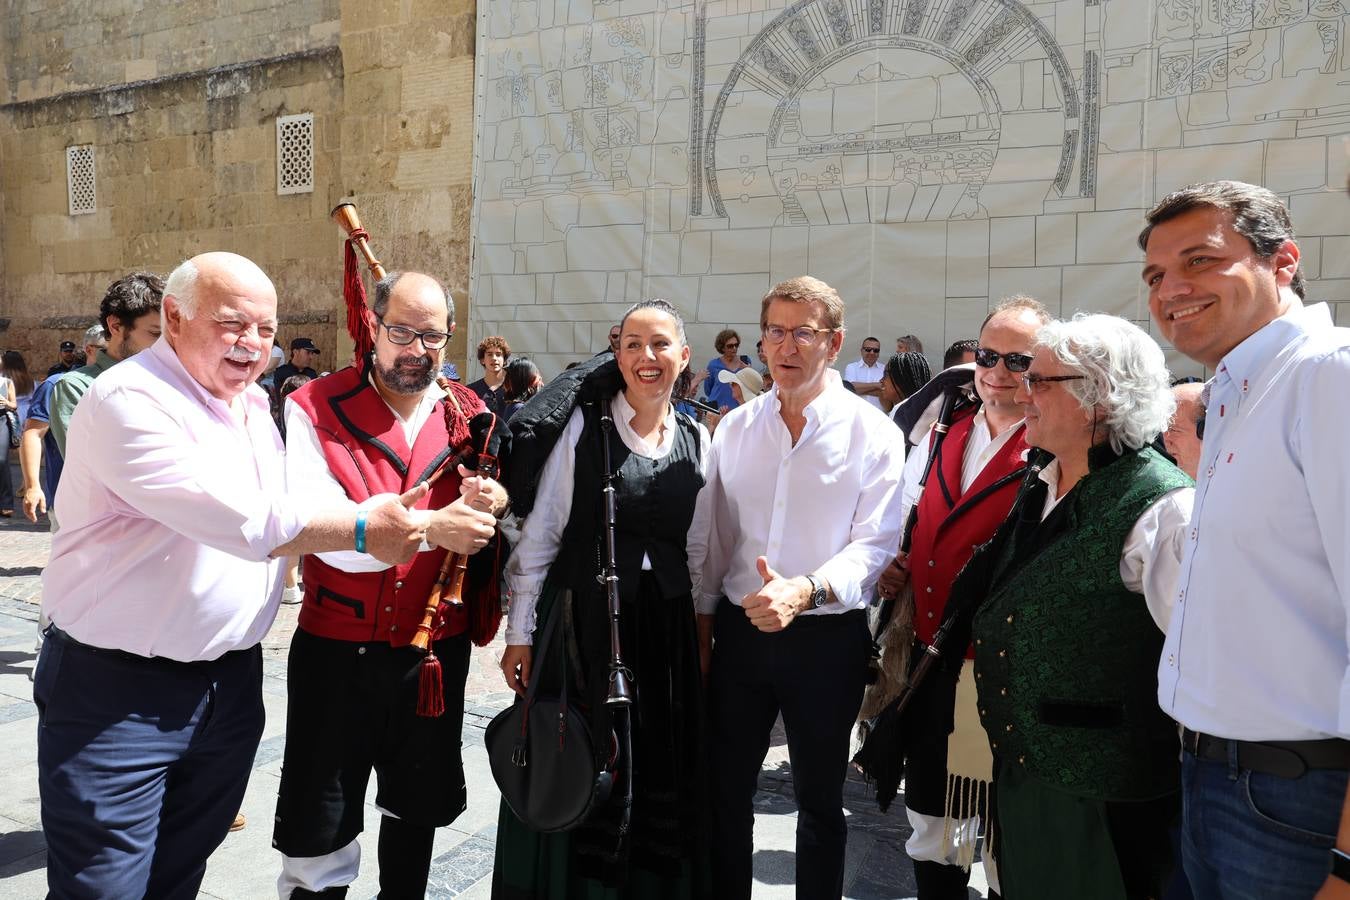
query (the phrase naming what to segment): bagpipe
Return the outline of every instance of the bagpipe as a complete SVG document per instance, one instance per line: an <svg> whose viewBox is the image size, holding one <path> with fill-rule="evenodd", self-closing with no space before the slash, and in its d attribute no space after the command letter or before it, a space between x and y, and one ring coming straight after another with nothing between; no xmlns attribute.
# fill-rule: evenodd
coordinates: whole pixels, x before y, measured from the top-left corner
<svg viewBox="0 0 1350 900"><path fill-rule="evenodd" d="M409 644L425 655L420 663L417 713L432 718L444 713L442 668L431 644L433 632L442 625L450 607L464 608L468 616L468 635L477 646L485 646L493 640L501 620L500 569L507 549L499 531L485 548L472 557L448 552L427 598L422 617ZM344 257L343 292L347 310L347 329L354 342L354 365L364 366L374 349L376 322L368 305L358 255L378 282L388 274L374 253L353 203L343 202L334 208L331 215L347 236ZM427 480L432 485L447 471L454 472L461 463L483 478L499 479L500 459L509 443L509 433L491 412L480 412L470 418L463 409L452 382L439 376L436 383L446 394L444 409L448 435L465 430L456 423L464 421L468 434Z"/></svg>

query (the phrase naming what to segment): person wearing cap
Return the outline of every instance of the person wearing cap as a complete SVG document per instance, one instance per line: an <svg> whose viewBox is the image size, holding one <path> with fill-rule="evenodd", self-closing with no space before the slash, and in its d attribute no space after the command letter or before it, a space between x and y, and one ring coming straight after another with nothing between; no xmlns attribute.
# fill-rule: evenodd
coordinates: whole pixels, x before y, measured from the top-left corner
<svg viewBox="0 0 1350 900"><path fill-rule="evenodd" d="M764 379L752 366L733 371L725 369L720 370L717 377L719 382L729 385L732 394L739 406L756 397L764 391Z"/></svg>
<svg viewBox="0 0 1350 900"><path fill-rule="evenodd" d="M285 383L288 378L295 375L305 375L311 378L318 378L318 373L311 365L319 356L319 348L309 337L297 337L290 342L290 354L288 362L278 366L273 375L273 382L278 388Z"/></svg>
<svg viewBox="0 0 1350 900"><path fill-rule="evenodd" d="M62 340L59 345L60 357L59 361L49 368L47 373L48 377L72 371L77 367L77 345L72 340Z"/></svg>

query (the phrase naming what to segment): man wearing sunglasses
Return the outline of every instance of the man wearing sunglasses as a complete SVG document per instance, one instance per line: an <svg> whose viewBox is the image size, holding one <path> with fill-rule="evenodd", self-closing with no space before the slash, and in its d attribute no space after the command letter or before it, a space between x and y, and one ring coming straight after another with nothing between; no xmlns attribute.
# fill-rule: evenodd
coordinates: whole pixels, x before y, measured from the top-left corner
<svg viewBox="0 0 1350 900"><path fill-rule="evenodd" d="M880 351L880 342L878 338L869 336L862 341L860 359L847 365L843 378L853 386L854 392L876 408L881 409L880 396L882 390L881 381L885 368L879 357Z"/></svg>
<svg viewBox="0 0 1350 900"><path fill-rule="evenodd" d="M901 503L906 512L917 504L908 555L901 553L883 575L878 588L883 599L893 598L911 580L914 600L915 658L932 642L943 615L951 582L969 560L974 548L991 538L1011 508L1026 461L1022 406L1016 396L1031 361L1030 350L1037 330L1051 319L1043 306L1028 296L1004 300L985 320L980 330L973 371L974 400L957 409L933 459L927 483L919 485L933 449L935 430L919 437L906 462ZM974 703L973 689L961 692L953 714L951 687L956 670L931 676L911 701L909 755L906 762L906 811L913 831L905 850L913 861L919 900L965 897L983 812L977 799L983 792L968 788L969 804L953 803L951 786L965 779L986 783L992 778L992 762ZM992 887L998 876L986 865ZM967 689L973 680L968 675L959 682Z"/></svg>
<svg viewBox="0 0 1350 900"><path fill-rule="evenodd" d="M291 395L287 404L287 476L290 488L334 506L363 511L385 495L431 479L428 499L413 513L428 516L427 541L409 563L391 567L369 555L359 539L353 550L305 556L304 598L289 658L287 735L273 844L283 855L280 897L341 896L358 873L366 784L375 771L382 818L377 842L381 896L411 897L425 894L435 828L452 822L466 807L465 781L460 753L463 698L471 638L467 605L443 608L432 623L431 647L441 666L443 714L428 717L414 711L430 698L420 686L423 654L409 646L448 550L472 555L487 545L506 500L502 486L453 464L434 477L454 450L471 442L470 421L485 408L471 388L452 382L448 393L433 382L454 327L453 299L432 276L393 272L375 284L374 348L357 364L310 383ZM496 564L485 554L471 558L468 585L474 584L479 566Z"/></svg>

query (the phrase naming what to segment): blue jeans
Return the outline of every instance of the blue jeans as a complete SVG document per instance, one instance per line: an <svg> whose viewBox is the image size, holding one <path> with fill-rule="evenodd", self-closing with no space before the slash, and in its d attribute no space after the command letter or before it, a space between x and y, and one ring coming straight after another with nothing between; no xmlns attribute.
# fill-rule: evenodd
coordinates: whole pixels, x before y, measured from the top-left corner
<svg viewBox="0 0 1350 900"><path fill-rule="evenodd" d="M1209 900L1310 900L1330 872L1330 852L1337 831L1350 773L1343 770L1310 770L1297 780L1242 769L1232 763L1200 760L1186 752L1182 768L1183 806L1182 845L1183 862L1194 896Z"/></svg>
<svg viewBox="0 0 1350 900"><path fill-rule="evenodd" d="M209 856L224 839L243 797L264 721L261 687L261 652L257 647L228 653L213 662L183 663L98 652L53 629L44 642L35 674L34 697L39 710L38 773L43 828L47 843L49 896L60 898L190 898L196 896Z"/></svg>

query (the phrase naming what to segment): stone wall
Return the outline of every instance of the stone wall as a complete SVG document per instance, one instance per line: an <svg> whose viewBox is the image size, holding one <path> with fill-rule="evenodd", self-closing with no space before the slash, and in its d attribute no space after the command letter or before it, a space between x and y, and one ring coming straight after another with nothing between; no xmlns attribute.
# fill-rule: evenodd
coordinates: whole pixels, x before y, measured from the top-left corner
<svg viewBox="0 0 1350 900"><path fill-rule="evenodd" d="M60 339L74 338L93 321L106 284L130 270L145 269L165 274L183 259L205 250L228 249L256 260L277 283L283 337L305 332L325 347L332 347L334 284L338 282L339 244L326 214L342 193L337 179L343 87L338 50L331 47L269 64L162 80L139 86L11 105L4 114L8 126L0 140L0 185L5 193L4 228L5 293L0 314L12 320L4 344L29 353L44 367ZM300 112L315 113L314 193L277 195L275 117ZM97 212L87 215L69 215L65 147L82 144L94 146Z"/></svg>
<svg viewBox="0 0 1350 900"><path fill-rule="evenodd" d="M71 92L195 73L214 68L337 45L339 0L68 0L30 0L6 5L6 17L0 29L0 60L3 64L0 96L7 102L36 100Z"/></svg>
<svg viewBox="0 0 1350 900"><path fill-rule="evenodd" d="M136 267L166 272L184 258L208 249L227 249L255 259L278 285L281 337L310 336L322 347L321 367L332 368L349 358L340 293L342 239L327 214L340 199L354 199L377 252L388 268L424 269L445 281L455 295L461 324L467 321L475 10L473 0L221 0L211 3L158 0L32 0L0 24L0 344L28 352L33 368L49 366L61 338L79 339L109 281ZM315 115L314 193L277 195L275 119L302 111ZM65 148L81 143L94 145L98 210L92 215L69 216ZM463 367L465 330L462 326L448 354Z"/></svg>
<svg viewBox="0 0 1350 900"><path fill-rule="evenodd" d="M388 269L423 270L441 279L456 298L458 328L446 356L459 364L467 381L478 376L464 367L469 277L469 230L474 122L473 82L475 11L474 0L343 0L340 37L345 83L342 116L342 181L356 205L376 251Z"/></svg>

